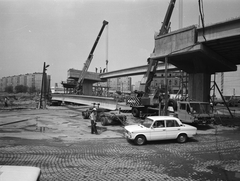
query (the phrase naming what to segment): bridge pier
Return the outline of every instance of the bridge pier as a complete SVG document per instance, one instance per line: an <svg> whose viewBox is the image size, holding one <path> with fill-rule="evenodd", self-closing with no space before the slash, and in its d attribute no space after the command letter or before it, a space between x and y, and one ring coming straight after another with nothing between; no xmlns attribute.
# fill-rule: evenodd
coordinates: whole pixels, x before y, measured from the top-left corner
<svg viewBox="0 0 240 181"><path fill-rule="evenodd" d="M92 87L93 83L96 83L94 81L86 80L84 80L83 87L83 94L86 95L91 95L89 96L93 95L93 90L92 92L93 87L93 85Z"/></svg>
<svg viewBox="0 0 240 181"><path fill-rule="evenodd" d="M188 89L188 95L190 100L198 101L209 102L210 98L210 94L211 78L211 74L205 73L191 73L193 74L189 74Z"/></svg>
<svg viewBox="0 0 240 181"><path fill-rule="evenodd" d="M240 19L238 18L232 20L203 27L205 28L193 26L187 27L161 36L157 35L155 37L155 51L149 57L153 59L164 62L166 57L168 57L168 63L169 63L189 74L188 90L189 98L196 101L210 102L211 73L212 74L219 72L223 72L236 71L239 62L240 32Z"/></svg>

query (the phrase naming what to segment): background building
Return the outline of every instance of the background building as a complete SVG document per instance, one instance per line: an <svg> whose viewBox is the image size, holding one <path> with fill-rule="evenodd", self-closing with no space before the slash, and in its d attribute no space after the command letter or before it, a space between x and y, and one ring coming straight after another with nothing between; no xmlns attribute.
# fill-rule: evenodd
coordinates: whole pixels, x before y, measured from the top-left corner
<svg viewBox="0 0 240 181"><path fill-rule="evenodd" d="M218 73L215 75L215 79L216 83L218 86L221 92L224 96L240 96L240 65L237 66L237 71L232 72ZM219 92L216 88L215 90L215 95L219 98L221 97ZM214 81L214 76L212 76L212 81Z"/></svg>
<svg viewBox="0 0 240 181"><path fill-rule="evenodd" d="M130 77L121 77L117 78L112 78L107 80L107 82L100 82L93 84L93 92L97 95L101 95L99 94L106 95L108 94L106 93L112 94L110 93L115 93L117 91L127 94L130 94L132 90L132 78ZM102 93L99 93L100 92Z"/></svg>
<svg viewBox="0 0 240 181"><path fill-rule="evenodd" d="M168 72L167 80L168 82L168 90L171 94L175 94L179 93L187 94L187 88L188 76L185 72L177 71L170 71L172 72ZM153 79L150 86L150 89L165 88L165 73L157 73L155 77ZM141 81L137 81L134 86L134 90L139 90L140 85ZM181 92L178 91L181 90Z"/></svg>
<svg viewBox="0 0 240 181"><path fill-rule="evenodd" d="M172 72L168 72L167 78L168 84L168 90L171 94L175 94L180 93L187 94L187 89L188 77L187 73L179 71L170 71ZM151 88L157 88L155 87L164 88L165 86L165 73L158 73L153 79L152 83L151 84ZM179 91L183 91L184 92L179 92Z"/></svg>
<svg viewBox="0 0 240 181"><path fill-rule="evenodd" d="M13 87L13 91L15 91L15 87L19 85L27 86L29 89L31 88L38 92L42 91L41 90L42 82L42 73L40 73L34 72L36 73L20 75L16 75L12 76L4 77L1 79L0 80L0 91L3 92L4 92L6 87L11 86ZM47 75L47 79L48 85L50 85L50 81L51 79L50 75Z"/></svg>

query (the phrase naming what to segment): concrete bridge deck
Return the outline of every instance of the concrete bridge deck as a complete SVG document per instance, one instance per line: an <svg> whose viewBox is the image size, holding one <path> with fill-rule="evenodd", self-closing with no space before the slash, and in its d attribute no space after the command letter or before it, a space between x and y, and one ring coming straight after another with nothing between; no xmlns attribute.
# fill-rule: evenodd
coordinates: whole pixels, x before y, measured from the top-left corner
<svg viewBox="0 0 240 181"><path fill-rule="evenodd" d="M201 27L192 26L178 30L162 36L155 37L155 52L151 56L151 58L156 59L160 61L164 61L166 56L168 57L168 63L169 63L184 71L188 73L210 73L212 74L218 72L234 71L238 70L236 65L240 64L240 18L236 18L228 21L207 26L203 28Z"/></svg>

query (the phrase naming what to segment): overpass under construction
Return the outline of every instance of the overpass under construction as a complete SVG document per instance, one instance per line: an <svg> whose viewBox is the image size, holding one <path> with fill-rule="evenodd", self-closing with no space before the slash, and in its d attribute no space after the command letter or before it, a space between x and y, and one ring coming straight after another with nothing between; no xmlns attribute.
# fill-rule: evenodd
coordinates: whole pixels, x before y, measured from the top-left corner
<svg viewBox="0 0 240 181"><path fill-rule="evenodd" d="M236 71L237 67L240 63L240 17L227 21L203 27L192 26L180 29L164 35L155 37L155 51L149 57L160 62L167 62L170 68L175 69L179 69L189 74L189 80L188 87L190 99L207 102L209 101L211 80L211 75L212 75L218 72L223 72ZM145 74L147 66L142 66L98 74L99 79L95 82L117 77ZM164 71L164 64L159 63L158 71ZM88 84L88 79L85 80L84 84Z"/></svg>

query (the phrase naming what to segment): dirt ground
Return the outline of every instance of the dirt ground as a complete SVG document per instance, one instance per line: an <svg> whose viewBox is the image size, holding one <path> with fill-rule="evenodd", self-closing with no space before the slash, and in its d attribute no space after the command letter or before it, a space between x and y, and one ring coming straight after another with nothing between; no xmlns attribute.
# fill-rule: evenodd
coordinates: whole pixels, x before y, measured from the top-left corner
<svg viewBox="0 0 240 181"><path fill-rule="evenodd" d="M97 123L98 135L91 134L90 125L90 119L83 119L82 115L82 111L84 111L89 107L83 106L58 106L56 107L50 106L45 109L5 109L0 111L0 137L17 137L33 139L53 139L70 140L75 141L81 139L111 138L122 137L123 135L123 125L102 126L100 122ZM131 117L131 116L128 112L127 117L127 124L133 124L137 123L136 119Z"/></svg>
<svg viewBox="0 0 240 181"><path fill-rule="evenodd" d="M8 107L4 107L4 102L0 101L0 124L0 137L14 137L32 139L53 139L65 141L76 141L80 139L87 139L110 138L118 138L123 137L124 125L120 124L118 125L102 126L100 122L97 123L98 135L91 134L90 121L89 119L83 119L82 115L82 111L84 111L90 106L78 106L74 105L58 106L47 106L47 109L37 109L37 100L36 96L32 95L19 95L17 96L9 96L9 103ZM240 118L233 119L227 118L217 120L217 125L198 126L198 134L215 134L217 128L218 131L227 130L239 129L240 123ZM125 124L137 124L142 120L137 118L133 117L131 113L121 113L126 115L127 119Z"/></svg>
<svg viewBox="0 0 240 181"><path fill-rule="evenodd" d="M14 137L30 139L52 139L64 141L77 141L81 139L87 139L110 138L119 138L123 137L123 125L118 125L102 126L100 122L97 123L98 135L91 134L90 125L90 119L83 119L82 115L82 111L84 111L88 108L85 106L58 106L56 107L50 106L45 109L18 109L0 110L0 137ZM198 134L215 134L216 130L220 131L225 130L229 130L238 129L238 126L223 126L220 124L218 125L198 126ZM138 124L141 120L133 117L130 113L124 113L127 117L126 124Z"/></svg>

